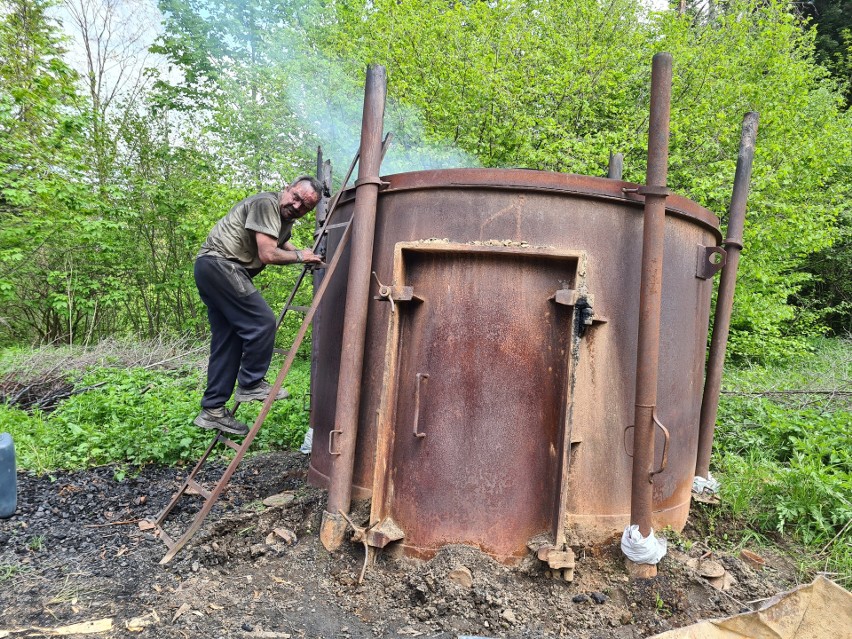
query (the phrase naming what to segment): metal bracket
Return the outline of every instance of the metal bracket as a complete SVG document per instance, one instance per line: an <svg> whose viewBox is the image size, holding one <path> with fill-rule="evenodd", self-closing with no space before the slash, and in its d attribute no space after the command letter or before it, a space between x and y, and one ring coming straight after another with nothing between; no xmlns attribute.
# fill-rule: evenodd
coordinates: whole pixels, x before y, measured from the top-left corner
<svg viewBox="0 0 852 639"><path fill-rule="evenodd" d="M609 320L605 316L596 315L593 308L595 300L594 295L590 294L585 295L581 295L579 291L572 289L559 289L548 299L556 304L577 308L582 313L581 318L582 325L590 326L596 323L605 323Z"/></svg>
<svg viewBox="0 0 852 639"><path fill-rule="evenodd" d="M557 304L567 306L575 306L579 297L578 291L571 289L559 289L550 299L554 301Z"/></svg>
<svg viewBox="0 0 852 639"><path fill-rule="evenodd" d="M370 177L359 178L355 181L354 185L356 188L362 185L367 184L373 184L378 185L380 189L385 188L390 185L390 183L382 180L377 176L368 176Z"/></svg>
<svg viewBox="0 0 852 639"><path fill-rule="evenodd" d="M709 246L698 245L697 250L697 256L696 277L707 280L712 277L724 267L726 262L727 253L724 248L717 246Z"/></svg>
<svg viewBox="0 0 852 639"><path fill-rule="evenodd" d="M557 546L551 540L547 540L545 536L538 536L527 542L527 547L534 552L537 558L541 561L547 563L552 575L556 578L561 578L568 582L573 581L575 564L575 555L572 549L568 546L564 544Z"/></svg>
<svg viewBox="0 0 852 639"><path fill-rule="evenodd" d="M638 187L637 192L638 194L648 196L648 195L666 197L672 193L667 187L663 186L642 185Z"/></svg>
<svg viewBox="0 0 852 639"><path fill-rule="evenodd" d="M390 517L386 517L376 524L368 528L365 533L366 541L370 546L378 548L383 548L394 541L398 541L404 538L404 532Z"/></svg>

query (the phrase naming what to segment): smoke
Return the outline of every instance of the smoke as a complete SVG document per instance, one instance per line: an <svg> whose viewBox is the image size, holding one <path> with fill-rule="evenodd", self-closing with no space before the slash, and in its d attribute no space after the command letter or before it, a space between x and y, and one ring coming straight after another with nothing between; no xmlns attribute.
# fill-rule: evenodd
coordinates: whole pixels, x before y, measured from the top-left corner
<svg viewBox="0 0 852 639"><path fill-rule="evenodd" d="M335 177L340 177L341 167L348 167L359 147L366 68L362 69L360 74L354 73L341 63L327 59L314 47L305 43L303 38L300 45L290 40L286 60L281 61L288 69L287 97L289 104L304 130L322 146L324 157L332 160L332 166L337 168ZM385 112L384 129L394 136L380 170L382 175L421 170L480 166L476 158L455 147L451 142L434 138L428 134L423 124L423 118L418 109L400 102L392 97L393 86L393 69L388 69L388 98Z"/></svg>

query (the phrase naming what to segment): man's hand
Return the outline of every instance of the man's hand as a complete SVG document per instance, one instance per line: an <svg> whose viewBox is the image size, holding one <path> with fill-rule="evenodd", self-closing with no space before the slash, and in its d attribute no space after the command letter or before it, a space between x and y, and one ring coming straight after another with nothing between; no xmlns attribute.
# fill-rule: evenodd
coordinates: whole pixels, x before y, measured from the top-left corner
<svg viewBox="0 0 852 639"><path fill-rule="evenodd" d="M322 258L318 255L317 255L310 249L304 248L306 249L299 249L298 251L301 255L301 261L307 264L318 264L322 263Z"/></svg>

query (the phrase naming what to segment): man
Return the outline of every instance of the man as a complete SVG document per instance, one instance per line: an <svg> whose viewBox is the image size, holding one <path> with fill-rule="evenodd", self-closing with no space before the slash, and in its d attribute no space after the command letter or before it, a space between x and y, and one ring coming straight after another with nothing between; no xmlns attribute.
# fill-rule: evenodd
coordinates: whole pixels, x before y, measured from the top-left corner
<svg viewBox="0 0 852 639"><path fill-rule="evenodd" d="M290 241L293 223L315 208L321 193L321 184L313 177L301 176L279 194L266 192L241 200L212 229L195 260L194 275L200 297L207 307L211 331L211 344L206 391L201 402L202 410L193 422L198 426L244 436L249 426L237 420L225 406L237 383L235 401L266 400L271 387L264 379L270 364L274 345L277 317L252 283L252 279L268 264L321 264L321 258L309 249L297 249ZM283 388L275 399L286 398L287 393Z"/></svg>

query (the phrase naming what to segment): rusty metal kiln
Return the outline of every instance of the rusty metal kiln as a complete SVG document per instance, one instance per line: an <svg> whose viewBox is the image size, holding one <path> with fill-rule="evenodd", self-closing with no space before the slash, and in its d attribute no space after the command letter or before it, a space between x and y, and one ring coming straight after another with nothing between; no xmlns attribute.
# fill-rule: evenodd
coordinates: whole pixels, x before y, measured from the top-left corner
<svg viewBox="0 0 852 639"><path fill-rule="evenodd" d="M375 518L391 518L404 534L400 543L413 554L427 556L446 543L470 543L506 562L525 553L528 540L540 534L586 541L602 540L622 530L630 514L631 447L644 202L637 185L615 180L523 170L458 169L400 174L382 178L390 184L380 192L371 267L380 282L399 292L391 303L374 280L368 315L353 484L355 498L372 497ZM670 429L668 465L654 485L654 522L681 529L687 517L694 468L712 283L707 277L704 255L721 240L716 216L691 201L672 195L667 201L659 379L659 418ZM327 487L335 445L333 431L347 279L339 276L329 285L313 335L319 367L312 386L314 443L309 475L312 484ZM351 194L339 203L340 228L351 215L354 198ZM333 255L340 232L329 236L329 255Z"/></svg>
<svg viewBox="0 0 852 639"><path fill-rule="evenodd" d="M556 570L573 566L572 544L603 542L629 524L648 539L654 526L681 529L687 519L693 476L708 458L716 407L701 396L716 394L724 347L710 349L714 370L704 374L713 275L723 267L727 248L735 256L739 248L746 189L754 140L757 114L747 116L740 153L728 238L723 244L716 215L666 188L671 55L657 54L653 68L647 184L621 182L618 161L611 161L609 178L502 169L449 169L378 176L386 79L382 67L368 69L358 179L335 203L337 214L326 238L330 273L321 284L313 333L312 426L314 430L309 482L330 490L320 538L329 550L339 546L348 522L368 548L395 547L412 556L429 557L449 543L475 546L504 563L514 563L532 550ZM361 528L347 517L352 498L372 498L369 524ZM717 306L716 325L727 330L733 273L725 269L730 285Z"/></svg>

